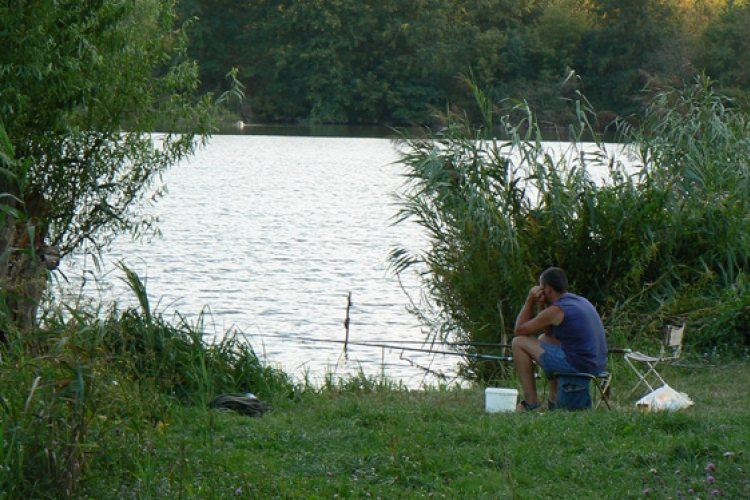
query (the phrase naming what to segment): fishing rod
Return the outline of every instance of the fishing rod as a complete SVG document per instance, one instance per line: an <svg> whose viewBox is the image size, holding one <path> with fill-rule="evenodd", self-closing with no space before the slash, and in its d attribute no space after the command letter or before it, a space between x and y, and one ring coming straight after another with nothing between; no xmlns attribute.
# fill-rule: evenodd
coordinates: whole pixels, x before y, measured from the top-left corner
<svg viewBox="0 0 750 500"><path fill-rule="evenodd" d="M352 345L385 349L389 349L414 352L422 352L432 354L452 355L479 359L483 359L499 361L511 361L513 357L507 356L499 356L476 353L464 353L452 351L438 351L431 349L408 347L402 345L349 341L348 344ZM344 345L345 341L331 339L315 339L315 342L332 343Z"/></svg>
<svg viewBox="0 0 750 500"><path fill-rule="evenodd" d="M366 341L372 344L379 343L402 344L410 344L431 345L429 344L452 346L481 347L510 348L511 344L504 344L488 342L476 342L462 341L458 342L442 341L420 341L398 340L389 340L375 339Z"/></svg>
<svg viewBox="0 0 750 500"><path fill-rule="evenodd" d="M431 349L406 347L401 344L412 344L429 345L431 342L411 341L393 341L377 340L360 342L356 341L318 338L293 338L293 340L302 343L328 343L361 346L387 348L397 350L409 350L425 352L438 352ZM274 335L276 336L263 336L286 340L290 340L289 337ZM502 344L487 344L493 346L510 348L510 345ZM465 345L469 344L458 343L454 344L442 342L441 345ZM464 353L456 352L450 352L454 354L462 355Z"/></svg>
<svg viewBox="0 0 750 500"><path fill-rule="evenodd" d="M476 342L462 341L458 342L442 341L397 340L375 339L366 341L367 345L374 344L406 344L431 345L435 344L440 345L453 346L505 348L510 348L511 344L504 344L488 342ZM295 336L294 340L300 342L332 342L356 345L359 344L355 341L339 340L315 338L296 338ZM249 334L252 336L259 336L263 338L275 338L285 340L290 340L290 336L276 335L271 334L267 335Z"/></svg>
<svg viewBox="0 0 750 500"><path fill-rule="evenodd" d="M487 359L493 359L512 360L512 356L497 356L462 352L444 351L434 351L425 349L424 352L431 352L445 354L449 354L472 357L477 356L487 357ZM417 349L398 346L375 343L363 343L349 342L350 344L357 345L362 345L372 347L382 347L394 349L411 350L417 350ZM510 348L513 346L505 344L483 343L458 343L454 344L446 343L446 345L461 345L484 346L489 346L501 348ZM616 348L610 347L608 350L608 354L623 354L632 352L632 350L628 348ZM338 343L342 341L334 341Z"/></svg>
<svg viewBox="0 0 750 500"><path fill-rule="evenodd" d="M441 354L456 355L470 357L480 356L480 358L509 360L513 357L496 356L476 353L470 353L450 351L437 351L430 349L420 349L408 347L404 347L403 344L416 344L423 345L436 344L450 346L485 347L500 348L511 348L512 346L508 344L502 344L487 342L444 342L446 341L433 342L398 340L383 340L379 339L363 342L344 340L313 338L293 338L293 340L303 343L325 343L346 344L360 346L386 348L396 350L405 350ZM628 348L622 348L608 347L608 354L623 354L633 351ZM290 337L278 335L261 335L261 337L267 337L285 340L290 340Z"/></svg>

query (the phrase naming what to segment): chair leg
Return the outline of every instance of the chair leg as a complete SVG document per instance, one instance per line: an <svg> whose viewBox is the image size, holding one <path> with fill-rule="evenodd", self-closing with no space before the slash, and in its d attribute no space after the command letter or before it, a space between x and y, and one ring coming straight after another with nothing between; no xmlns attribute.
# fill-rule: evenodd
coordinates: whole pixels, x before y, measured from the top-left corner
<svg viewBox="0 0 750 500"><path fill-rule="evenodd" d="M653 366L649 363L645 363L650 369L644 374L637 368L633 362L632 362L626 357L625 359L639 379L636 385L631 390L628 394L628 396L632 395L641 384L645 384L649 389L650 393L654 391L654 389L648 381L647 378L651 372L655 372Z"/></svg>
<svg viewBox="0 0 750 500"><path fill-rule="evenodd" d="M594 408L598 408L603 401L609 410L612 410L611 406L609 402L609 396L611 380L611 375L608 377L600 380L598 379L594 379L593 382L596 386L596 390L599 394L599 402L598 400Z"/></svg>
<svg viewBox="0 0 750 500"><path fill-rule="evenodd" d="M655 377L658 378L662 385L668 385L665 380L664 380L660 374L655 368L658 363L654 363L653 368L652 370Z"/></svg>

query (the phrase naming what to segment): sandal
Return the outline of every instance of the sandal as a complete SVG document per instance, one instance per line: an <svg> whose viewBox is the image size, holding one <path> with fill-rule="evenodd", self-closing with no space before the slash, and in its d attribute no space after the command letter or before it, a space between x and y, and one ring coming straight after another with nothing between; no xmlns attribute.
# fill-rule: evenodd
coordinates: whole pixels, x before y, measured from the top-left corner
<svg viewBox="0 0 750 500"><path fill-rule="evenodd" d="M539 403L534 404L530 404L528 403L524 400L522 400L515 410L518 412L533 412L539 410L541 406Z"/></svg>

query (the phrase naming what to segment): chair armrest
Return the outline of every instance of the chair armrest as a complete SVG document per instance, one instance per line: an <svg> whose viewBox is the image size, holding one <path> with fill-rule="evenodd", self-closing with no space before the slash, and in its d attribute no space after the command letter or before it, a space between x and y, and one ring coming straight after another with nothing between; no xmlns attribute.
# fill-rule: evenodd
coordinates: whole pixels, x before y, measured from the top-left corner
<svg viewBox="0 0 750 500"><path fill-rule="evenodd" d="M623 354L632 353L632 350L628 348L609 348L608 351L609 354Z"/></svg>

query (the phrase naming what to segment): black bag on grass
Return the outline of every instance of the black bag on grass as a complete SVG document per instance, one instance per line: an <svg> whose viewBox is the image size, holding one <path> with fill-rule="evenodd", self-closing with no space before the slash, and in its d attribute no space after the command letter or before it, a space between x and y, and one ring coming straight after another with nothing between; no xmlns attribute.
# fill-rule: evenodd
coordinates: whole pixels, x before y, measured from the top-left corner
<svg viewBox="0 0 750 500"><path fill-rule="evenodd" d="M252 394L246 394L226 393L215 397L208 406L213 409L236 411L243 414L255 417L260 417L269 410L266 402L260 400Z"/></svg>

